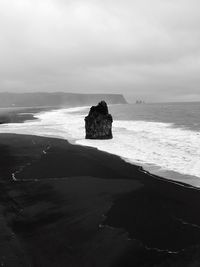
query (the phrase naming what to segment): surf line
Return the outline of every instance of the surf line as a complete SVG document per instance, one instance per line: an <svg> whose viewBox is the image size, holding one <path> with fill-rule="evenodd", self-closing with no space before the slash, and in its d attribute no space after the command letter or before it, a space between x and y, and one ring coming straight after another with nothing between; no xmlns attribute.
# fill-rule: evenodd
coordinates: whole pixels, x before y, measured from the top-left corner
<svg viewBox="0 0 200 267"><path fill-rule="evenodd" d="M145 170L144 170L142 166L139 166L139 170L149 176L161 181L166 182L177 185L178 186L186 188L195 190L200 191L200 188L198 187L193 186L182 182L172 180L163 178L156 175L152 174L149 172Z"/></svg>
<svg viewBox="0 0 200 267"><path fill-rule="evenodd" d="M188 225L195 228L200 229L200 225L199 225L185 221L183 219L176 217L174 217L174 219L185 225Z"/></svg>
<svg viewBox="0 0 200 267"><path fill-rule="evenodd" d="M184 248L179 250L176 250L162 249L155 247L150 247L144 244L141 240L134 238L127 237L129 238L126 238L130 241L134 241L133 240L137 242L143 247L144 247L144 249L151 251L155 251L160 253L173 254L180 254L178 253L182 252L186 250ZM122 229L123 230L124 230L123 228L113 227L107 224L99 224L98 228L100 229L98 230L103 230L101 229L105 228L109 229L113 231ZM125 231L124 231L125 235L126 233L128 237L129 235L129 233Z"/></svg>
<svg viewBox="0 0 200 267"><path fill-rule="evenodd" d="M22 172L25 167L31 165L31 163L29 162L24 165L19 167L20 168L11 174L12 180L13 182L22 181L38 181L38 179L26 179L28 180L22 179L18 179L16 178L16 174ZM47 149L42 150L42 154L45 155L46 155L48 151L51 147L51 145L49 145L45 148Z"/></svg>

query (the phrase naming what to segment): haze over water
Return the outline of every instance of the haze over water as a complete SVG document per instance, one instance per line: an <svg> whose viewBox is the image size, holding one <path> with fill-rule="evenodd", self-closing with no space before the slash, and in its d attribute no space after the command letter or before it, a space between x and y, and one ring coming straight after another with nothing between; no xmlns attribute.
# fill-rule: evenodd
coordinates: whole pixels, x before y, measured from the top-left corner
<svg viewBox="0 0 200 267"><path fill-rule="evenodd" d="M89 112L89 107L73 108L55 110L36 114L38 120L15 124L0 125L0 132L6 132L24 134L30 134L63 138L81 145L96 147L101 150L120 156L129 162L141 165L146 169L163 177L181 181L200 187L200 103L165 103L161 104L151 104L137 105L133 104L125 105L114 105L109 107L110 112L113 116L114 120L113 127L113 134L114 138L111 140L85 140L84 117Z"/></svg>

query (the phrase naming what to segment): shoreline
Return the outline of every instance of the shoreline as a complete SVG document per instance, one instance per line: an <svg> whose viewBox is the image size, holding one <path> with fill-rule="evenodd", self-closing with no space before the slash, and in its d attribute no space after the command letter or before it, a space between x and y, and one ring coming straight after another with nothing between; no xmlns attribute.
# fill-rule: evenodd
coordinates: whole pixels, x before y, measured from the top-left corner
<svg viewBox="0 0 200 267"><path fill-rule="evenodd" d="M120 158L133 165L135 165L143 168L143 170L150 174L170 181L176 183L182 184L189 187L200 188L200 184L199 186L198 183L199 178L196 176L183 174L178 172L168 170L164 170L160 169L159 172L157 169L160 167L152 165L152 169L149 164L145 164L141 165L136 162L132 162L131 160L127 159L124 157L119 155ZM14 119L11 120L13 121L7 121L7 123L13 122L18 123L27 122L31 120L37 120L37 114L45 111L49 111L57 109L62 108L60 107L34 107L32 108L20 108L20 110L15 108L15 112ZM69 143L76 145L82 145L83 147L87 147L87 145L82 144L77 141L79 140L73 139L69 139ZM57 138L67 140L66 137L57 136L53 135L46 135L47 138L48 137ZM45 135L40 135L37 136L45 136ZM0 114L0 120L1 118L1 112ZM20 116L17 116L19 112ZM102 151L106 152L106 151L98 149ZM113 153L109 152L108 153L112 154ZM71 108L69 107L64 107L67 108ZM176 178L171 178L171 177L175 177ZM26 133L24 134L28 134L30 133ZM36 133L33 134L37 135ZM9 113L8 116L9 118ZM93 147L95 146L90 146Z"/></svg>
<svg viewBox="0 0 200 267"><path fill-rule="evenodd" d="M36 266L66 266L66 262L71 262L73 266L91 266L91 260L100 262L98 266L111 266L110 262L117 264L112 266L141 266L145 262L152 266L169 261L171 265L175 261L182 262L182 257L186 257L192 262L196 250L200 249L200 218L197 207L200 202L200 194L196 188L189 188L149 174L140 167L126 162L119 157L93 148L74 145L62 139L13 134L0 134L0 141L1 150L4 156L1 160L8 162L10 166L5 166L1 163L0 175L5 178L0 182L7 188L0 193L10 202L4 202L4 218L28 257L29 261L33 261L32 257L37 257ZM72 247L67 255L63 250L61 259L54 259L55 265L43 255L44 251L38 251L37 247L46 247L50 255L55 251L57 246L66 246L66 241L66 236L71 241L67 246ZM11 173L20 169L16 176L17 181L11 181ZM101 245L98 253L91 248L96 247L99 241ZM110 252L111 246L113 252L107 253L105 259L100 259L106 253L105 249ZM76 246L81 242L80 251ZM8 211L11 202L12 210ZM75 261L78 256L80 262ZM122 261L123 265L116 265ZM5 243L4 238L0 243ZM54 232L48 232L50 228ZM48 240L48 246L44 240ZM88 230L90 237L88 241ZM37 236L39 232L43 234Z"/></svg>
<svg viewBox="0 0 200 267"><path fill-rule="evenodd" d="M149 171L144 169L142 165L138 165L129 161L127 161L122 157L119 156L115 154L104 151L101 150L95 147L88 146L76 144L77 143L73 140L68 140L63 138L57 137L37 135L22 134L12 133L0 133L0 137L1 139L1 135L21 136L25 136L42 138L47 139L60 140L65 141L71 145L81 147L88 149L94 149L94 151L95 151L110 155L111 156L119 158L126 163L138 169L138 171L154 179L164 182L191 189L195 190L200 191L200 188L183 182L182 181L178 181L160 176L150 172ZM45 153L47 152L43 151L44 154L47 154ZM19 180L15 179L17 180L15 181L21 181ZM55 178L50 178L53 179Z"/></svg>
<svg viewBox="0 0 200 267"><path fill-rule="evenodd" d="M27 121L33 120L37 120L38 119L34 116L37 114L41 112L48 111L54 109L58 109L55 107L45 107L39 106L37 107L16 107L0 108L0 126L1 124L18 123L23 123Z"/></svg>
<svg viewBox="0 0 200 267"><path fill-rule="evenodd" d="M0 225L3 230L0 247L4 248L0 254L0 259L6 255L7 259L2 262L7 266L26 266L30 264L37 266L65 266L70 263L74 267L82 266L89 267L93 265L100 266L128 267L133 266L163 267L163 263L167 266L186 266L200 260L200 216L198 212L198 203L200 203L200 195L199 188L185 183L164 178L144 170L142 166L136 165L126 161L121 157L92 147L79 145L60 138L39 136L1 133L0 138L1 155L0 162L1 191L0 210ZM55 252L61 248L66 248L57 256ZM15 250L20 256L16 257ZM15 239L11 238L14 233Z"/></svg>

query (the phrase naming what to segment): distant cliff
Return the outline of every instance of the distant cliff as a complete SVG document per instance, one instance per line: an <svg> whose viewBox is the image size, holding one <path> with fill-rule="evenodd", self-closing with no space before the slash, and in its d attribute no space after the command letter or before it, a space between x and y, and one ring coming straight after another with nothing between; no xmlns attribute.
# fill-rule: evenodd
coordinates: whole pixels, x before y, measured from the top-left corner
<svg viewBox="0 0 200 267"><path fill-rule="evenodd" d="M109 104L123 104L127 103L123 95L119 94L86 94L64 93L60 92L52 93L39 93L41 92L33 93L9 93L0 93L0 107L24 107L47 106L78 106L91 105L103 99Z"/></svg>

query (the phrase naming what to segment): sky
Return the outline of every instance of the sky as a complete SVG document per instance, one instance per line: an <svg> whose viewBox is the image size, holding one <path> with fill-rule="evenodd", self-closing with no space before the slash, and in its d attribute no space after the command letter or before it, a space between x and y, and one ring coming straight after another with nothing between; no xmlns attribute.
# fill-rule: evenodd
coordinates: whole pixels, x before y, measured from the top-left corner
<svg viewBox="0 0 200 267"><path fill-rule="evenodd" d="M194 0L70 0L0 0L0 92L6 91L17 92L49 91L51 92L58 91L88 93L123 93L129 101L140 99L151 102L158 101L195 101L200 100L200 0Z"/></svg>

